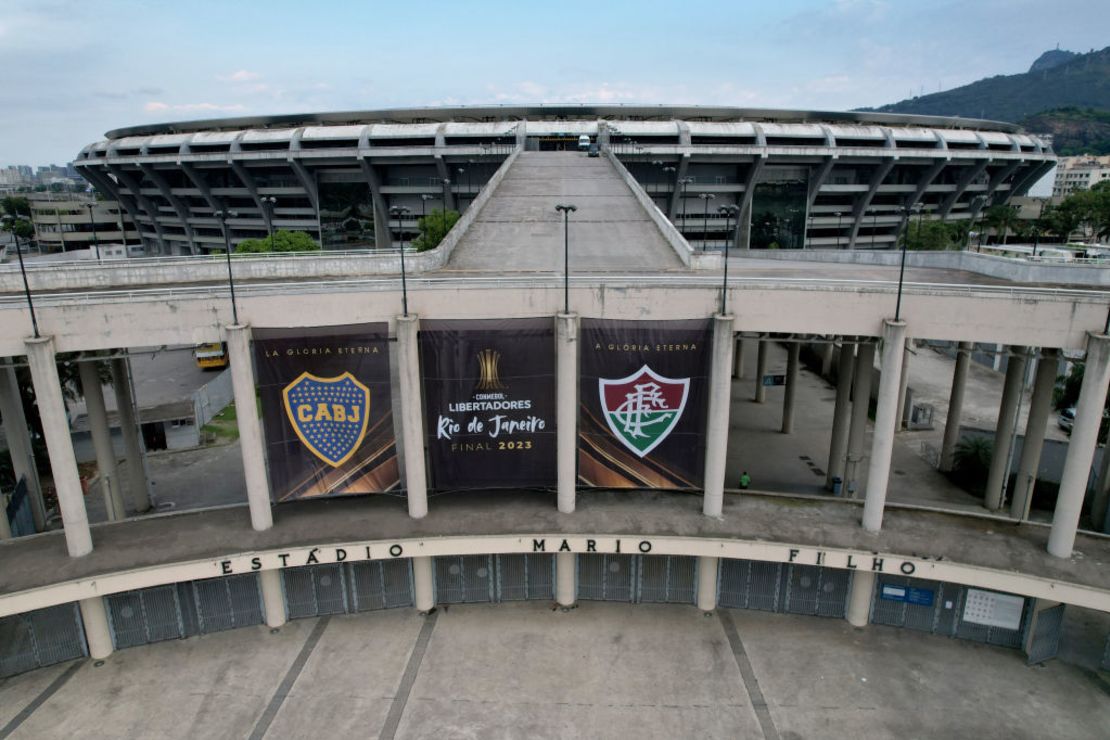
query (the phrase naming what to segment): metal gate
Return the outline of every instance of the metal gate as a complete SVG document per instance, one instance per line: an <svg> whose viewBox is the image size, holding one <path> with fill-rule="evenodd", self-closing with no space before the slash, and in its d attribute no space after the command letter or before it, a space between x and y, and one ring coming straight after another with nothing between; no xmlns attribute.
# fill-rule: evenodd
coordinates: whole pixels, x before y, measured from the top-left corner
<svg viewBox="0 0 1110 740"><path fill-rule="evenodd" d="M724 607L749 609L778 612L779 609L783 564L779 563L721 558L719 569L718 604Z"/></svg>
<svg viewBox="0 0 1110 740"><path fill-rule="evenodd" d="M1058 604L1052 607L1038 610L1031 617L1031 624L1028 628L1029 634L1025 645L1028 665L1042 663L1057 656L1062 631L1065 608L1065 604Z"/></svg>
<svg viewBox="0 0 1110 740"><path fill-rule="evenodd" d="M288 618L293 619L348 612L346 586L341 564L327 564L306 567L290 568L283 571L284 588Z"/></svg>
<svg viewBox="0 0 1110 740"><path fill-rule="evenodd" d="M689 556L659 555L644 555L635 557L638 561L638 586L635 601L639 603L665 603L696 604L697 564L696 558Z"/></svg>
<svg viewBox="0 0 1110 740"><path fill-rule="evenodd" d="M629 603L634 602L634 592L636 561L632 555L606 554L580 554L577 558L578 586L578 600L591 600L614 601Z"/></svg>
<svg viewBox="0 0 1110 740"><path fill-rule="evenodd" d="M723 607L738 608L826 617L841 617L845 615L848 590L851 574L847 570L806 565L777 563L723 558L720 562L718 580L718 604Z"/></svg>
<svg viewBox="0 0 1110 740"><path fill-rule="evenodd" d="M879 575L872 600L871 623L901 627L1003 647L1021 648L1029 619L1029 600L1025 599L1020 628L1014 629L978 624L962 619L967 597L967 587L955 584L889 575Z"/></svg>
<svg viewBox="0 0 1110 740"><path fill-rule="evenodd" d="M495 556L497 596L498 602L529 600L554 600L554 556L550 554L534 553L532 554L502 554Z"/></svg>
<svg viewBox="0 0 1110 740"><path fill-rule="evenodd" d="M350 586L349 592L352 598L349 611L367 611L412 606L414 602L412 584L411 559L398 559L400 560L367 561L349 564Z"/></svg>
<svg viewBox="0 0 1110 740"><path fill-rule="evenodd" d="M787 566L784 611L789 613L816 616L843 618L845 614L850 574L848 570L814 566L793 564Z"/></svg>
<svg viewBox="0 0 1110 740"><path fill-rule="evenodd" d="M186 635L176 584L114 594L105 598L113 642L117 649L142 645L165 640L182 638Z"/></svg>
<svg viewBox="0 0 1110 740"><path fill-rule="evenodd" d="M31 509L32 503L29 495L25 477L21 476L18 480L7 504L4 513L8 518L11 532L13 537L25 536L36 533L33 516Z"/></svg>
<svg viewBox="0 0 1110 740"><path fill-rule="evenodd" d="M264 623L259 579L256 574L244 574L220 578L206 579L178 584L178 596L181 607L186 635L205 634Z"/></svg>
<svg viewBox="0 0 1110 740"><path fill-rule="evenodd" d="M77 603L70 603L0 618L0 678L6 677L87 655L87 648Z"/></svg>
<svg viewBox="0 0 1110 740"><path fill-rule="evenodd" d="M466 555L464 556L440 556L435 558L435 571L436 603L441 604L472 603L489 603L495 601L493 557L489 555Z"/></svg>

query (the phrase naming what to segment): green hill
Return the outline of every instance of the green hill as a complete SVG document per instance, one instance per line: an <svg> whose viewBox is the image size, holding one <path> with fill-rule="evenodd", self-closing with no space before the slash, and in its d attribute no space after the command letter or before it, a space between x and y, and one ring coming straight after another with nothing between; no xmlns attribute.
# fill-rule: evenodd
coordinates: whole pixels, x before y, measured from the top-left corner
<svg viewBox="0 0 1110 740"><path fill-rule="evenodd" d="M1084 54L1054 50L1041 56L1029 71L1021 74L990 77L955 89L917 97L876 108L860 109L882 112L967 117L1017 122L1044 111L1066 108L1110 111L1110 47Z"/></svg>
<svg viewBox="0 0 1110 740"><path fill-rule="evenodd" d="M1021 124L1026 130L1039 134L1050 134L1053 138L1053 149L1058 155L1065 156L1084 154L1104 155L1110 153L1110 111L1089 109L1065 108L1035 114L1022 120Z"/></svg>

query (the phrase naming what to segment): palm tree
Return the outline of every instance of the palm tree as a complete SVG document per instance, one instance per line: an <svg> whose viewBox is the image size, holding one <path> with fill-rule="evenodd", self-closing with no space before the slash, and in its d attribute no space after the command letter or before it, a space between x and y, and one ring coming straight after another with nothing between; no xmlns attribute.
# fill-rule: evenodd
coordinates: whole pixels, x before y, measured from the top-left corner
<svg viewBox="0 0 1110 740"><path fill-rule="evenodd" d="M1017 223L1017 207L1009 205L1003 204L990 207L987 212L985 219L988 226L994 230L996 235L1001 234L1002 244L1006 245L1009 231Z"/></svg>

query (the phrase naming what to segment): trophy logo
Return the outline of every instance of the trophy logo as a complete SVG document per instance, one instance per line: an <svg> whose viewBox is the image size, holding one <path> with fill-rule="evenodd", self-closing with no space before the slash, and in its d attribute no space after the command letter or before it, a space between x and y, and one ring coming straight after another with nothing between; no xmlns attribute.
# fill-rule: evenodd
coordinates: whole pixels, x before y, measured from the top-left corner
<svg viewBox="0 0 1110 740"><path fill-rule="evenodd" d="M477 353L480 375L476 389L480 391L492 391L503 390L508 387L500 381L499 366L501 352L489 349L485 349Z"/></svg>

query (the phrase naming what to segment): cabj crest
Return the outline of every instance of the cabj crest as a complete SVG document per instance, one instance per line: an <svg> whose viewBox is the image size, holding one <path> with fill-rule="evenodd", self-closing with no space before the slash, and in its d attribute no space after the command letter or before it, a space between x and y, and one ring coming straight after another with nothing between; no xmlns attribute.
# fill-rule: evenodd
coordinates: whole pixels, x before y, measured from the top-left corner
<svg viewBox="0 0 1110 740"><path fill-rule="evenodd" d="M370 407L370 390L347 372L333 378L321 378L305 372L283 389L283 402L289 420L300 441L317 457L333 467L340 467L357 451L365 435Z"/></svg>

